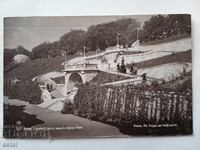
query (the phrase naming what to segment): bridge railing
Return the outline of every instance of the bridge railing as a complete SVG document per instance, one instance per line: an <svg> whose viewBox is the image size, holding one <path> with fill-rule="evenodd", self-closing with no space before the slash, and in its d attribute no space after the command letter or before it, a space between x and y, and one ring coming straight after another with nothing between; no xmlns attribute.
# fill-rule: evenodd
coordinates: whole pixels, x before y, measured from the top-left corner
<svg viewBox="0 0 200 150"><path fill-rule="evenodd" d="M98 69L98 64L90 64L84 63L86 64L82 64L70 65L65 65L65 70L89 70Z"/></svg>

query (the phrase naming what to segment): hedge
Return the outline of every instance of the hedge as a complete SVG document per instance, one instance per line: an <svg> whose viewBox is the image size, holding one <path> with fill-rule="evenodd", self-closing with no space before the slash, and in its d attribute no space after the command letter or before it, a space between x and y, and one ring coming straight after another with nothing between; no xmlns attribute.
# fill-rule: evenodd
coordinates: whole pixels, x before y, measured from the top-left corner
<svg viewBox="0 0 200 150"><path fill-rule="evenodd" d="M164 87L159 86L155 87L144 85L135 86L131 85L123 86L105 86L86 84L79 85L79 89L74 99L75 114L82 117L107 123L121 127L128 127L133 124L160 124L171 123L169 124L177 123L181 128L185 128L189 125L191 128L192 120L192 92L190 88L182 90L176 90Z"/></svg>

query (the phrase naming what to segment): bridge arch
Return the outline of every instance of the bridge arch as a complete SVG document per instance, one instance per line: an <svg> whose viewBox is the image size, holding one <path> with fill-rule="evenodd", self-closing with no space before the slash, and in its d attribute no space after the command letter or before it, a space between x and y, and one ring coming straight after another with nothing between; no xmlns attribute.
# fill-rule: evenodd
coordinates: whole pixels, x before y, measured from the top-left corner
<svg viewBox="0 0 200 150"><path fill-rule="evenodd" d="M71 92L69 91L73 90L74 87L76 83L84 83L84 76L82 74L75 72L73 73L68 73L65 80L66 84L65 82L66 88L66 92Z"/></svg>

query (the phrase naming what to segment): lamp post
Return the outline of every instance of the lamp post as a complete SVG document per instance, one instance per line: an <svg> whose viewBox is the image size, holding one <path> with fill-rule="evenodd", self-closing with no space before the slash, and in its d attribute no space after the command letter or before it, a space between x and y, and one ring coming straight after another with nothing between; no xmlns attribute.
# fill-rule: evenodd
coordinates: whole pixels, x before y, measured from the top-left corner
<svg viewBox="0 0 200 150"><path fill-rule="evenodd" d="M83 50L83 56L85 56L85 52L86 48L84 45Z"/></svg>
<svg viewBox="0 0 200 150"><path fill-rule="evenodd" d="M118 33L117 33L117 44L119 47L119 36L122 34Z"/></svg>

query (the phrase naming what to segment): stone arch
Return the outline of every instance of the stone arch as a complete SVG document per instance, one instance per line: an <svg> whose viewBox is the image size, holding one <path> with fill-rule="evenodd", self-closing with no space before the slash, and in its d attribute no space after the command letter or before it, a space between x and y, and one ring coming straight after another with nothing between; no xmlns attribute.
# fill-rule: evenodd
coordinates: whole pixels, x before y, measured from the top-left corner
<svg viewBox="0 0 200 150"><path fill-rule="evenodd" d="M67 92L69 92L73 89L75 84L78 83L84 83L84 78L81 74L77 73L72 73L68 74L68 76L66 80L66 88Z"/></svg>

